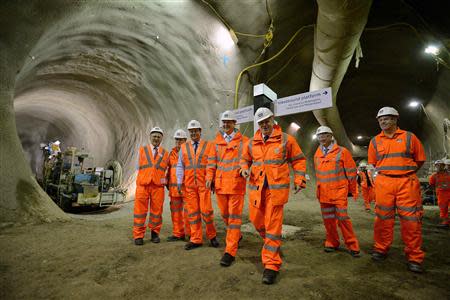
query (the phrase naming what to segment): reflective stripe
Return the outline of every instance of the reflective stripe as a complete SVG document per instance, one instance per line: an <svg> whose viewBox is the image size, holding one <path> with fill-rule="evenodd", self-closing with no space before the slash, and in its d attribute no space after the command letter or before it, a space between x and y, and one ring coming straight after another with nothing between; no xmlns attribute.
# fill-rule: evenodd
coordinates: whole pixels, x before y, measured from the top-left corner
<svg viewBox="0 0 450 300"><path fill-rule="evenodd" d="M155 222L152 221L148 222L155 226L161 225L162 223L162 221L159 221Z"/></svg>
<svg viewBox="0 0 450 300"><path fill-rule="evenodd" d="M146 218L147 217L147 213L142 213L144 214L134 214L134 218Z"/></svg>
<svg viewBox="0 0 450 300"><path fill-rule="evenodd" d="M207 167L215 168L218 166L215 164L207 164ZM220 168L220 167L219 166L219 168Z"/></svg>
<svg viewBox="0 0 450 300"><path fill-rule="evenodd" d="M409 153L399 152L395 152L397 153L393 153L385 154L381 156L380 155L380 160L388 158L401 157L407 158L411 158L411 155Z"/></svg>
<svg viewBox="0 0 450 300"><path fill-rule="evenodd" d="M304 176L306 175L306 172L302 171L300 171L294 170L294 174Z"/></svg>
<svg viewBox="0 0 450 300"><path fill-rule="evenodd" d="M232 214L227 217L230 219L237 219L238 220L242 218L242 216L240 215Z"/></svg>
<svg viewBox="0 0 450 300"><path fill-rule="evenodd" d="M414 212L422 210L422 207L418 207L414 206L412 207L401 206L397 206L397 209L399 209L403 211L410 212Z"/></svg>
<svg viewBox="0 0 450 300"><path fill-rule="evenodd" d="M333 212L335 211L335 207L327 207L325 208L321 208L321 211L324 212Z"/></svg>
<svg viewBox="0 0 450 300"><path fill-rule="evenodd" d="M285 163L285 160L264 160L264 164L276 164L280 165Z"/></svg>
<svg viewBox="0 0 450 300"><path fill-rule="evenodd" d="M139 227L144 227L145 225L145 223L140 223L134 222L134 226Z"/></svg>
<svg viewBox="0 0 450 300"><path fill-rule="evenodd" d="M240 162L240 159L239 158L236 158L232 159L226 159L220 160L220 162L225 164L228 163L233 163L238 162L236 163Z"/></svg>
<svg viewBox="0 0 450 300"><path fill-rule="evenodd" d="M275 184L273 185L268 185L268 187L270 190L285 189L289 189L289 184Z"/></svg>
<svg viewBox="0 0 450 300"><path fill-rule="evenodd" d="M318 177L317 176L317 181L325 183L326 182L330 182L344 180L348 178L344 175L342 176L335 177L322 179Z"/></svg>
<svg viewBox="0 0 450 300"><path fill-rule="evenodd" d="M421 220L421 218L414 216L404 216L400 214L399 213L399 218L404 220L416 222L420 222Z"/></svg>
<svg viewBox="0 0 450 300"><path fill-rule="evenodd" d="M351 218L348 216L337 216L335 217L339 220L347 220Z"/></svg>
<svg viewBox="0 0 450 300"><path fill-rule="evenodd" d="M185 144L186 150L189 162L190 162L190 166L194 166L194 162L193 161L191 152L190 147L190 145L186 143ZM187 170L187 167L186 168Z"/></svg>
<svg viewBox="0 0 450 300"><path fill-rule="evenodd" d="M147 161L147 165L146 166L150 167L154 166L152 164L151 157L149 153L149 149L148 151L149 146L145 146L147 147L144 147L144 151L146 156Z"/></svg>
<svg viewBox="0 0 450 300"><path fill-rule="evenodd" d="M344 168L344 171L349 173L354 172L356 172L356 168Z"/></svg>
<svg viewBox="0 0 450 300"><path fill-rule="evenodd" d="M189 221L189 224L193 225L198 223L201 222L201 219L198 219L194 221Z"/></svg>
<svg viewBox="0 0 450 300"><path fill-rule="evenodd" d="M160 166L161 163L163 158L164 158L166 152L165 149L162 149L162 152L160 157L155 167L157 169L164 171L165 169Z"/></svg>
<svg viewBox="0 0 450 300"><path fill-rule="evenodd" d="M237 224L230 224L228 227L228 229L240 229L241 227L241 225Z"/></svg>
<svg viewBox="0 0 450 300"><path fill-rule="evenodd" d="M414 170L414 171L418 168L415 166L383 166L381 167L377 167L376 170L379 171L387 170L388 171L406 170Z"/></svg>
<svg viewBox="0 0 450 300"><path fill-rule="evenodd" d="M325 215L322 215L323 219L332 219L336 218L335 214L329 214Z"/></svg>
<svg viewBox="0 0 450 300"><path fill-rule="evenodd" d="M226 167L218 166L217 169L218 170L225 172L231 171L234 170L240 169L240 166L238 165L234 165L236 166Z"/></svg>
<svg viewBox="0 0 450 300"><path fill-rule="evenodd" d="M386 216L378 214L377 212L375 215L382 220L395 219L395 215L386 215Z"/></svg>
<svg viewBox="0 0 450 300"><path fill-rule="evenodd" d="M266 238L268 238L274 241L281 240L282 238L282 236L280 235L274 235L267 233L266 234Z"/></svg>
<svg viewBox="0 0 450 300"><path fill-rule="evenodd" d="M385 211L391 211L395 210L395 206L383 206L376 204L375 207L375 209L379 209Z"/></svg>
<svg viewBox="0 0 450 300"><path fill-rule="evenodd" d="M264 244L263 248L271 252L277 253L279 251L279 247L272 246L265 244Z"/></svg>
<svg viewBox="0 0 450 300"><path fill-rule="evenodd" d="M248 183L248 188L251 190L258 190L258 186L253 185L249 184Z"/></svg>
<svg viewBox="0 0 450 300"><path fill-rule="evenodd" d="M303 158L305 157L303 153L302 153L298 155L290 158L288 158L288 161L292 162Z"/></svg>
<svg viewBox="0 0 450 300"><path fill-rule="evenodd" d="M188 217L193 217L200 214L200 211L195 211L197 212L194 212L188 215Z"/></svg>
<svg viewBox="0 0 450 300"><path fill-rule="evenodd" d="M206 225L207 223L208 225L213 223L213 220L209 221L204 220Z"/></svg>
<svg viewBox="0 0 450 300"><path fill-rule="evenodd" d="M207 158L209 160L217 160L217 156L212 157L214 156L212 156Z"/></svg>
<svg viewBox="0 0 450 300"><path fill-rule="evenodd" d="M411 134L412 136L411 132L407 131L406 134L406 149L405 154L409 157L411 157Z"/></svg>
<svg viewBox="0 0 450 300"><path fill-rule="evenodd" d="M150 213L150 217L157 219L161 218L161 215L158 215Z"/></svg>
<svg viewBox="0 0 450 300"><path fill-rule="evenodd" d="M339 167L340 168L328 171L324 171L316 170L316 173L323 176L329 175L342 173L345 170Z"/></svg>
<svg viewBox="0 0 450 300"><path fill-rule="evenodd" d="M336 211L340 213L347 213L347 209L344 209L336 208Z"/></svg>
<svg viewBox="0 0 450 300"><path fill-rule="evenodd" d="M202 160L202 158L204 154L206 147L208 143L208 142L205 141L201 150L198 160L197 165L201 166L200 165L200 164Z"/></svg>
<svg viewBox="0 0 450 300"><path fill-rule="evenodd" d="M200 213L203 215L201 216L208 217L210 216L213 215L213 211L212 211L208 213L202 213L204 212Z"/></svg>
<svg viewBox="0 0 450 300"><path fill-rule="evenodd" d="M263 165L263 162L257 161L252 163L254 164L252 165L256 166L260 166Z"/></svg>
<svg viewBox="0 0 450 300"><path fill-rule="evenodd" d="M174 213L183 211L183 210L182 206L181 208L171 209L171 212Z"/></svg>
<svg viewBox="0 0 450 300"><path fill-rule="evenodd" d="M374 148L376 155L377 161L381 160L380 159L380 156L377 149L376 138L374 138L376 137L372 138L371 142Z"/></svg>

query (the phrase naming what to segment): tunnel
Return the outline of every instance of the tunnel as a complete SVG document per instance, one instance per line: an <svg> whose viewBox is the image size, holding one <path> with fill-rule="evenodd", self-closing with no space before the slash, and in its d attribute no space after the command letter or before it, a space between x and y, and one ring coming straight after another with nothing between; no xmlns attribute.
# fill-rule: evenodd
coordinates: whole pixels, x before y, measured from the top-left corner
<svg viewBox="0 0 450 300"><path fill-rule="evenodd" d="M13 234L15 228L66 226L99 228L93 223L81 224L78 217L66 214L46 195L37 182L42 173L43 159L39 144L59 140L64 148L72 146L90 152L97 166L103 166L112 159L119 161L123 168L123 188L127 190L127 203L134 200L139 148L149 142L149 129L157 125L164 130L163 148L170 150L173 146L172 134L193 119L200 121L204 139L212 140L220 126L220 113L253 104L253 86L263 83L277 93L278 98L331 87L333 107L326 109L306 112L275 118L281 127L296 139L306 156L309 179L304 195L312 204L315 196L314 154L319 144L313 136L319 125L332 127L337 142L351 151L356 161L366 160L369 141L381 131L375 117L381 106L393 106L400 112L399 126L416 134L423 144L427 159L420 172L423 178L432 174L434 160L449 157L450 146L445 119L450 118L450 60L449 49L450 24L442 1L397 0L393 1L265 0L214 1L188 0L166 1L74 1L70 0L16 1L5 0L0 5L0 132L1 200L0 225L3 231L2 244ZM448 287L430 282L416 297L423 298L431 289L436 297L449 296ZM322 284L319 279L309 279L308 291L302 298L330 297L329 293L310 287ZM116 265L116 271L139 258L126 247ZM115 287L111 290L93 289L91 296L102 298L112 292L127 298L129 291ZM106 217L107 226L120 231L124 241L128 238L131 225L116 225ZM7 298L31 297L16 286L2 291ZM99 267L95 283L102 286L110 271ZM243 123L238 126L244 135L252 137L253 123ZM448 271L435 259L436 271L449 280ZM224 283L214 276L223 285L234 286L238 274L231 274ZM439 47L439 54L431 55L423 51L429 44ZM200 288L200 297L225 297ZM0 269L4 275L15 268L0 262ZM288 210L294 216L302 203L292 205ZM284 298L295 298L295 294L278 291ZM158 295L169 297L160 287L154 287ZM77 235L69 231L68 240L77 241ZM39 291L38 298L50 296L45 292ZM173 295L179 295L179 287L174 287ZM439 247L449 246L438 239ZM348 292L342 291L337 294L349 297ZM31 243L40 244L39 240L31 238ZM228 289L226 295L238 295ZM63 297L59 290L53 297ZM184 262L181 269L190 271ZM164 273L164 266L155 269ZM192 282L190 289L199 289ZM441 248L434 253L439 258ZM255 297L266 297L258 292ZM18 246L27 247L18 240ZM407 298L406 292L398 298Z"/></svg>

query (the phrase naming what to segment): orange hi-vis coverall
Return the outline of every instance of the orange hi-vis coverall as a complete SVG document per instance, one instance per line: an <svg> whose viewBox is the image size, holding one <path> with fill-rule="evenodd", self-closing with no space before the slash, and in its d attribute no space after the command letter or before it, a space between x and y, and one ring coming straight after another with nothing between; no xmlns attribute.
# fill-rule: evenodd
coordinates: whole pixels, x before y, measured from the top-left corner
<svg viewBox="0 0 450 300"><path fill-rule="evenodd" d="M216 231L214 223L214 218L210 190L206 188L206 171L208 155L211 151L212 143L200 139L196 153L191 142L184 143L181 147L182 162L184 166L184 182L186 190L186 194L185 199L187 208L191 234L190 239L191 243L202 244L202 218L206 226L206 235L209 240L216 237Z"/></svg>
<svg viewBox="0 0 450 300"><path fill-rule="evenodd" d="M227 143L222 132L217 133L215 141L208 159L207 176L207 180L213 182L216 193L217 200L224 222L227 227L226 244L225 252L233 256L236 256L238 245L241 235L242 213L246 188L246 179L239 175L240 165L239 165L244 147L248 143L248 138L242 135L239 131L235 130L235 135L231 141Z"/></svg>
<svg viewBox="0 0 450 300"><path fill-rule="evenodd" d="M441 224L450 224L449 214L450 200L450 174L447 170L443 172L439 172L435 173L430 177L429 181L430 185L435 187L437 196L438 203L440 211Z"/></svg>
<svg viewBox="0 0 450 300"><path fill-rule="evenodd" d="M280 269L282 262L280 255L281 240L283 217L283 206L288 202L290 182L290 176L289 163L292 166L294 175L294 183L299 186L305 187L306 163L306 159L295 139L291 136L282 132L280 126L274 125L272 134L265 143L259 129L244 149L241 164L241 169L247 170L251 167L250 177L248 188L250 190L249 197L249 217L255 228L264 240L264 244L262 250L262 262L265 269L270 269L276 271Z"/></svg>
<svg viewBox="0 0 450 300"><path fill-rule="evenodd" d="M356 175L356 165L349 151L345 148L334 143L329 152L325 154L319 145L314 156L314 161L316 176L316 182L317 188L316 192L320 205L324 224L326 231L326 236L325 247L338 248L340 243L337 226L340 228L346 245L349 250L355 251L359 251L359 244L353 230L352 223L348 215L347 210L348 202L347 197L350 192L356 200L358 193Z"/></svg>
<svg viewBox="0 0 450 300"><path fill-rule="evenodd" d="M393 232L396 209L401 223L401 234L405 247L404 251L408 261L419 263L423 261L425 254L421 249L422 241L422 219L423 211L419 179L415 174L418 168L426 159L422 144L413 133L397 129L392 138L387 137L383 131L371 140L368 152L368 163L374 165L378 173L375 181L376 215L374 229L374 251L386 254L391 246L393 239Z"/></svg>
<svg viewBox="0 0 450 300"><path fill-rule="evenodd" d="M361 186L362 196L364 200L365 207L366 209L370 209L370 203L374 201L375 200L374 181L370 170L358 170L357 174L359 179L358 180Z"/></svg>
<svg viewBox="0 0 450 300"><path fill-rule="evenodd" d="M170 201L170 205L172 222L173 228L172 232L173 236L178 237L183 237L186 235L190 235L190 228L188 219L187 215L187 210L183 194L185 195L185 188L182 184L182 194L178 193L176 171L176 167L178 160L179 151L175 147L170 151L169 161L169 165L168 180Z"/></svg>
<svg viewBox="0 0 450 300"><path fill-rule="evenodd" d="M167 151L161 147L158 147L156 156L153 153L153 146L149 145L140 148L139 159L139 169L136 184L136 189L134 207L134 218L133 235L134 239L143 238L145 234L145 223L148 212L149 200L150 202L150 216L148 224L149 229L159 234L162 224L162 217L164 197L164 187L166 184L166 171L168 167L169 159L169 155Z"/></svg>

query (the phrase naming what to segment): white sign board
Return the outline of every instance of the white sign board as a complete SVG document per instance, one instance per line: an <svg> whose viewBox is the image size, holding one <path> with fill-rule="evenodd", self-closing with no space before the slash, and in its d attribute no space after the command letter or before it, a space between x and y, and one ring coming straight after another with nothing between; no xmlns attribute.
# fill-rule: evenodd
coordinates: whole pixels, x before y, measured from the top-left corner
<svg viewBox="0 0 450 300"><path fill-rule="evenodd" d="M252 105L244 107L234 110L233 111L235 114L237 120L237 124L239 124L253 121L254 111L254 105Z"/></svg>
<svg viewBox="0 0 450 300"><path fill-rule="evenodd" d="M275 116L281 116L299 113L314 110L332 107L332 94L331 87L323 89L300 94L295 95L278 99L274 102L275 112Z"/></svg>

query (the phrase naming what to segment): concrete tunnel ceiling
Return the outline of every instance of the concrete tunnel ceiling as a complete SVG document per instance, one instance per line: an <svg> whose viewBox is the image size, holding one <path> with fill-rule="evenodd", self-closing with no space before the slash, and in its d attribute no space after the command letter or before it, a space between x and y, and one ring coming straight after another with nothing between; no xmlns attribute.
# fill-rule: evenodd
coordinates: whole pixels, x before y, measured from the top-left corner
<svg viewBox="0 0 450 300"><path fill-rule="evenodd" d="M25 1L20 4L6 4L13 14L6 18L8 25L28 29L23 19L43 30L39 36L32 36L36 42L30 45L25 40L23 47L30 49L24 62L16 71L14 94L14 106L17 130L24 150L34 173L39 167L39 142L61 139L64 147L71 145L87 149L96 159L96 164L101 165L113 157L123 162L128 183L133 183L138 145L146 143L148 128L158 125L166 130L165 148L171 149L171 136L177 128L184 128L190 118L201 120L206 138L212 138L218 124L218 113L233 106L236 75L245 67L271 57L284 47L298 29L306 26L278 58L244 74L239 91L240 107L252 103L251 84L266 83L282 97L307 91L310 85L314 55L314 25L317 21L318 5L325 5L327 1L269 1L269 14L264 0L238 1L209 1L221 16L222 20L202 1L150 1L128 2L100 1L83 2L65 1ZM430 133L449 112L445 97L449 98L448 71L442 66L438 72L433 59L423 54L424 42L441 42L441 46L448 46L449 21L439 9L440 1L428 2L435 9L423 8L420 1L373 1L366 25L359 40L364 55L356 69L353 55L336 97L337 108L343 125L338 134L349 139L341 142L363 146L379 131L374 116L381 105L397 106L402 116L401 126L415 132L431 145L439 145L436 133ZM311 157L317 145L310 137L319 124L311 112L282 118L283 127L294 121L302 126L297 136L304 151ZM239 36L239 45L233 43L227 30L227 24L237 31L265 35L273 17L274 38L263 53L264 38ZM410 97L416 97L434 112L428 125L423 114L405 108ZM350 9L357 1L343 1L343 7ZM242 127L248 134L252 128ZM365 139L357 140L357 135L363 135ZM46 19L45 26L38 21Z"/></svg>

